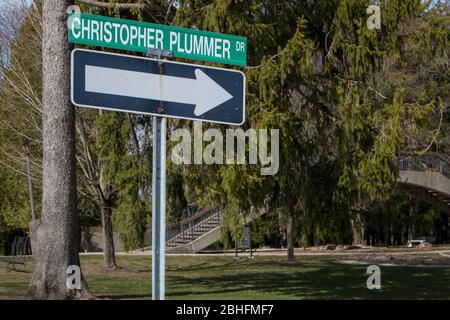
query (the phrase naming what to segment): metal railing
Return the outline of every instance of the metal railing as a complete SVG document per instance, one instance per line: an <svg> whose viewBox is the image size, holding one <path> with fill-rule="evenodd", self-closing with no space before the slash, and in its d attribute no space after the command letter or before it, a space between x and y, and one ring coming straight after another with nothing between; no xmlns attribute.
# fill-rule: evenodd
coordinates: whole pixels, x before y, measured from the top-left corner
<svg viewBox="0 0 450 320"><path fill-rule="evenodd" d="M30 238L28 237L24 237L16 236L11 246L11 250L10 255L0 261L7 263L7 270L16 270L16 265L22 265L25 271L26 265L26 255L29 255L31 253Z"/></svg>
<svg viewBox="0 0 450 320"><path fill-rule="evenodd" d="M435 172L440 173L450 179L450 161L440 154L436 153L428 153L419 156L417 155L402 154L399 157L398 167L399 171L407 171L430 172Z"/></svg>
<svg viewBox="0 0 450 320"><path fill-rule="evenodd" d="M196 214L188 219L181 222L178 226L174 226L166 232L167 236L166 246L174 247L189 243L204 234L220 225L221 221L222 213L219 207L215 208L211 208L205 209Z"/></svg>

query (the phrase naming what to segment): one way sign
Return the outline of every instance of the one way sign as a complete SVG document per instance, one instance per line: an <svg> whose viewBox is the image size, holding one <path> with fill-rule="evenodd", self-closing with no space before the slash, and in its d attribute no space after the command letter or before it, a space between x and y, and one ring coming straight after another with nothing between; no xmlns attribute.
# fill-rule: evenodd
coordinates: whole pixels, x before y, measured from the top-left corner
<svg viewBox="0 0 450 320"><path fill-rule="evenodd" d="M245 75L239 71L161 60L86 50L77 49L72 52L72 78L71 95L73 104L77 106L171 117L237 125L242 124L245 120Z"/></svg>

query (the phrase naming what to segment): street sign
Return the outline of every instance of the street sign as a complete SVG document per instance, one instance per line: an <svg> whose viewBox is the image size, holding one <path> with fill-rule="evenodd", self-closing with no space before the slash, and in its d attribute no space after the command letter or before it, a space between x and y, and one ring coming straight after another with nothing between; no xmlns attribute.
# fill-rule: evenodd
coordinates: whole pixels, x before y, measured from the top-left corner
<svg viewBox="0 0 450 320"><path fill-rule="evenodd" d="M170 52L176 57L216 62L241 66L246 66L247 44L247 39L244 37L170 26L108 17L74 12L69 15L68 28L69 42L81 44L105 47L147 53L149 49L157 49Z"/></svg>
<svg viewBox="0 0 450 320"><path fill-rule="evenodd" d="M249 227L245 227L243 231L243 237L242 241L238 244L238 248L241 249L247 249L251 248L251 230Z"/></svg>
<svg viewBox="0 0 450 320"><path fill-rule="evenodd" d="M148 58L77 49L72 52L72 77L71 95L73 104L77 106L178 118L236 125L242 124L245 120L245 75L239 71L174 62L157 60Z"/></svg>

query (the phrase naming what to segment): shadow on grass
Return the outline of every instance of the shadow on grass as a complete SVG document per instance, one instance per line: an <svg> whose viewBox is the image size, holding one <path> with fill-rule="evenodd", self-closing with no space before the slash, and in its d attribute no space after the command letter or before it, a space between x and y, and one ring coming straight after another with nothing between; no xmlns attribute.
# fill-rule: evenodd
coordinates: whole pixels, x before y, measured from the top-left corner
<svg viewBox="0 0 450 320"><path fill-rule="evenodd" d="M235 299L251 297L266 299L450 299L450 269L434 269L382 267L382 290L370 290L366 288L366 281L369 276L366 272L366 266L351 266L334 263L310 264L305 263L305 265L271 263L263 262L249 264L246 269L205 275L188 275L172 274L167 280L171 298L179 299L193 295L193 288L195 288L196 296L191 298L202 298ZM271 265L271 269L262 270L261 268L266 268Z"/></svg>
<svg viewBox="0 0 450 320"><path fill-rule="evenodd" d="M152 299L151 292L148 294L142 294L114 295L100 295L96 296L97 299L102 300L135 300Z"/></svg>
<svg viewBox="0 0 450 320"><path fill-rule="evenodd" d="M221 270L238 267L244 265L246 261L242 259L236 259L228 259L225 261L214 261L212 264L211 261L206 261L196 264L190 264L187 266L180 266L168 264L167 269L168 272L183 272L196 271L194 272L206 271Z"/></svg>
<svg viewBox="0 0 450 320"><path fill-rule="evenodd" d="M245 258L235 259L231 257L168 257L166 276L167 299L345 299L450 299L450 268L385 267L381 267L381 290L367 290L366 281L369 276L366 272L367 265L352 265L336 263L332 258L301 258L294 262L288 262L280 257L256 257L252 259ZM101 264L101 257L83 261L83 269L92 270L85 273L90 290L100 299L151 299L151 260L147 258L119 259L119 265L124 269L120 272L108 274L95 272ZM28 286L30 274L13 272L0 274L0 296L15 296L24 295Z"/></svg>
<svg viewBox="0 0 450 320"><path fill-rule="evenodd" d="M365 287L368 276L365 265L345 265L333 262L328 259L311 261L302 259L294 262L274 258L244 259L217 258L201 260L193 259L171 260L166 273L166 287L168 299L271 299L450 299L450 269L438 268L394 267L381 267L382 273L381 280L382 290L370 290ZM96 277L89 282L95 286L99 298L114 299L151 299L151 272L128 276L117 276L114 280L102 277Z"/></svg>

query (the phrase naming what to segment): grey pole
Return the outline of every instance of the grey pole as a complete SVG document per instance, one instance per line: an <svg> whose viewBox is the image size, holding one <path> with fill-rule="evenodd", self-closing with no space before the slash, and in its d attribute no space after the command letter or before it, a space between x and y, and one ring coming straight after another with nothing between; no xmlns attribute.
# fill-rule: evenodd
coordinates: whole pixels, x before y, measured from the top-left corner
<svg viewBox="0 0 450 320"><path fill-rule="evenodd" d="M166 214L165 210L166 176L166 121L165 117L153 116L153 163L152 186L152 296L153 300L165 300L165 224Z"/></svg>
<svg viewBox="0 0 450 320"><path fill-rule="evenodd" d="M29 152L28 145L29 147L29 140L26 138L24 138L23 143L27 168L28 183L29 193L32 215L32 221L36 220L35 206L33 194L31 171L30 161Z"/></svg>

